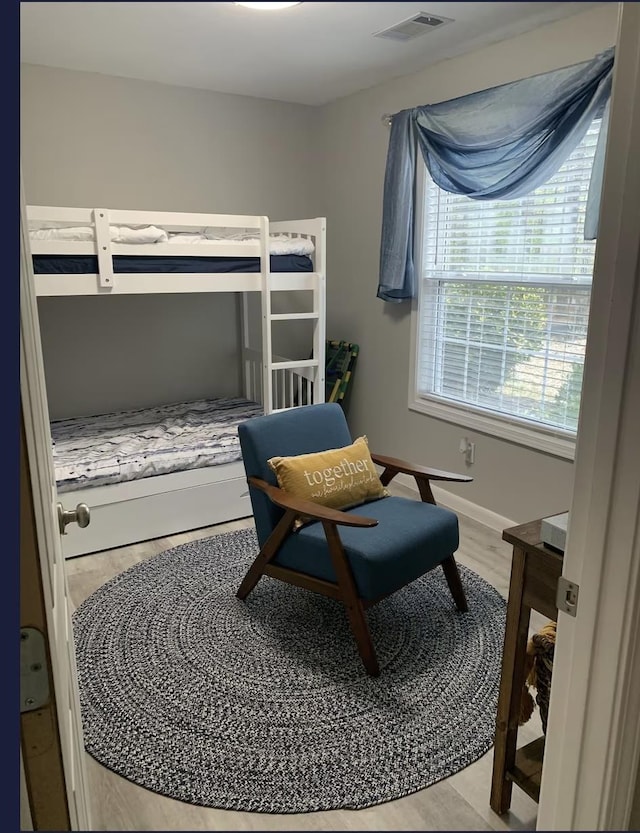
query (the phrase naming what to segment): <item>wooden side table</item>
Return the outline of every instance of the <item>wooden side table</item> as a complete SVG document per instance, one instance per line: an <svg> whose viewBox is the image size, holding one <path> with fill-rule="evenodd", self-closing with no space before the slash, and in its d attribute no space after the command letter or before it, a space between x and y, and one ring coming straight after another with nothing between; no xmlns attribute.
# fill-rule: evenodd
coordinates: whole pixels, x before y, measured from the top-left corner
<svg viewBox="0 0 640 833"><path fill-rule="evenodd" d="M539 800L544 744L544 736L518 749L517 744L518 723L524 678L525 661L531 610L536 610L554 622L557 618L556 596L558 580L562 572L563 556L541 542L541 518L534 521L504 530L502 538L514 545L506 619L506 624L499 695L497 711L490 806L498 814L504 814L510 807L513 783L516 784L535 800Z"/></svg>

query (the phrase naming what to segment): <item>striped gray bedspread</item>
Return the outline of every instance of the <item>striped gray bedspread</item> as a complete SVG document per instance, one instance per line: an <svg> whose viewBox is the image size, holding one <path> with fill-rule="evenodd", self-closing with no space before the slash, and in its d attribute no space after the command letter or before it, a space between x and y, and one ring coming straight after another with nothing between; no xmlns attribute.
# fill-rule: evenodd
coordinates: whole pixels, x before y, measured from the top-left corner
<svg viewBox="0 0 640 833"><path fill-rule="evenodd" d="M262 405L240 398L218 398L171 404L164 406L55 421L51 423L53 454L58 492L67 492L90 486L105 485L163 474L232 462L242 458L236 426L245 420L263 413Z"/></svg>

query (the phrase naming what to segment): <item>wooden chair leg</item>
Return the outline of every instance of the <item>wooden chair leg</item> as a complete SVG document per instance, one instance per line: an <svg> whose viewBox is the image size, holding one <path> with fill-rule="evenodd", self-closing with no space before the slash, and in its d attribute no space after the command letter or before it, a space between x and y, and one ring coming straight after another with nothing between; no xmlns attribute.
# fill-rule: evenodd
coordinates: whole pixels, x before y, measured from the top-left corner
<svg viewBox="0 0 640 833"><path fill-rule="evenodd" d="M461 612L468 612L468 606L462 585L457 565L453 555L442 562L443 569L448 586L457 608ZM422 501L429 504L437 505L432 492L429 480L421 477L415 477L416 481Z"/></svg>
<svg viewBox="0 0 640 833"><path fill-rule="evenodd" d="M379 676L380 671L369 629L363 604L357 593L355 582L335 524L323 522L324 529L332 561L352 632L365 668L368 674L375 677Z"/></svg>
<svg viewBox="0 0 640 833"><path fill-rule="evenodd" d="M236 593L237 598L241 600L245 599L258 582L262 575L265 567L268 562L264 558L264 551L263 549L254 561L242 581Z"/></svg>
<svg viewBox="0 0 640 833"><path fill-rule="evenodd" d="M245 575L236 594L237 598L244 600L259 581L264 572L265 568L277 553L282 543L292 527L296 516L295 512L288 510L284 515L268 539Z"/></svg>
<svg viewBox="0 0 640 833"><path fill-rule="evenodd" d="M442 562L443 569L448 586L457 608L461 612L468 612L468 607L466 598L460 577L457 565L453 555Z"/></svg>

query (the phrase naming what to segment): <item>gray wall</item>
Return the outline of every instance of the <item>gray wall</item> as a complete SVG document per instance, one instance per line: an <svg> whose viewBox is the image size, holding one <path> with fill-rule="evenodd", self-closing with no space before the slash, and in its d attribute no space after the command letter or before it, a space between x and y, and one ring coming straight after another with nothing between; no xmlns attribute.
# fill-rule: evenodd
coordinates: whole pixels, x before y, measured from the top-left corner
<svg viewBox="0 0 640 833"><path fill-rule="evenodd" d="M446 469L465 470L458 446L462 435L476 442L476 462L469 470L475 481L450 490L516 522L565 510L571 499L573 465L567 461L408 410L410 328L408 305L389 305L376 298L383 180L388 138L381 114L432 101L442 100L583 60L615 42L617 4L605 4L573 17L362 92L319 109L105 76L25 65L22 80L22 164L28 203L187 211L265 213L274 218L327 215L328 235L328 337L358 342L362 349L352 384L349 418L353 433L367 433L374 449ZM51 413L56 417L238 392L236 301L232 295L184 296L167 298L41 299L39 304Z"/></svg>
<svg viewBox="0 0 640 833"><path fill-rule="evenodd" d="M266 214L275 220L317 216L315 125L320 113L315 108L87 73L23 65L21 83L21 153L27 204L253 214ZM215 294L156 297L39 299L39 309L51 418L55 418L216 395L239 394L237 295Z"/></svg>
<svg viewBox="0 0 640 833"><path fill-rule="evenodd" d="M349 417L353 433L367 433L373 449L447 470L465 471L459 448L460 437L467 436L476 443L476 463L468 469L475 482L450 488L457 494L518 523L565 510L569 505L572 489L573 463L408 410L410 343L410 304L392 305L376 298L383 184L389 129L380 121L383 114L422 104L444 100L585 60L616 42L617 4L608 4L469 54L443 62L425 70L347 97L324 107L320 141L323 157L323 204L320 212L328 217L328 336L359 342L361 351L354 379Z"/></svg>

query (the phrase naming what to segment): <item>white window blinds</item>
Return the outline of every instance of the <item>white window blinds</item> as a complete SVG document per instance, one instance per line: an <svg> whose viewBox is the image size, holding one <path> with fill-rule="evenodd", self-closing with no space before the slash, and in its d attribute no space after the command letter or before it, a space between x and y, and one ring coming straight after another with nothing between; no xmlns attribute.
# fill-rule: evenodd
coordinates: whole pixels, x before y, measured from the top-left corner
<svg viewBox="0 0 640 833"><path fill-rule="evenodd" d="M574 434L577 424L585 349L595 242L583 240L585 210L592 164L600 122L594 122L581 143L553 179L526 197L507 201L479 201L441 191L427 175L425 185L421 299L418 341L417 386L419 396L435 397L555 431Z"/></svg>

